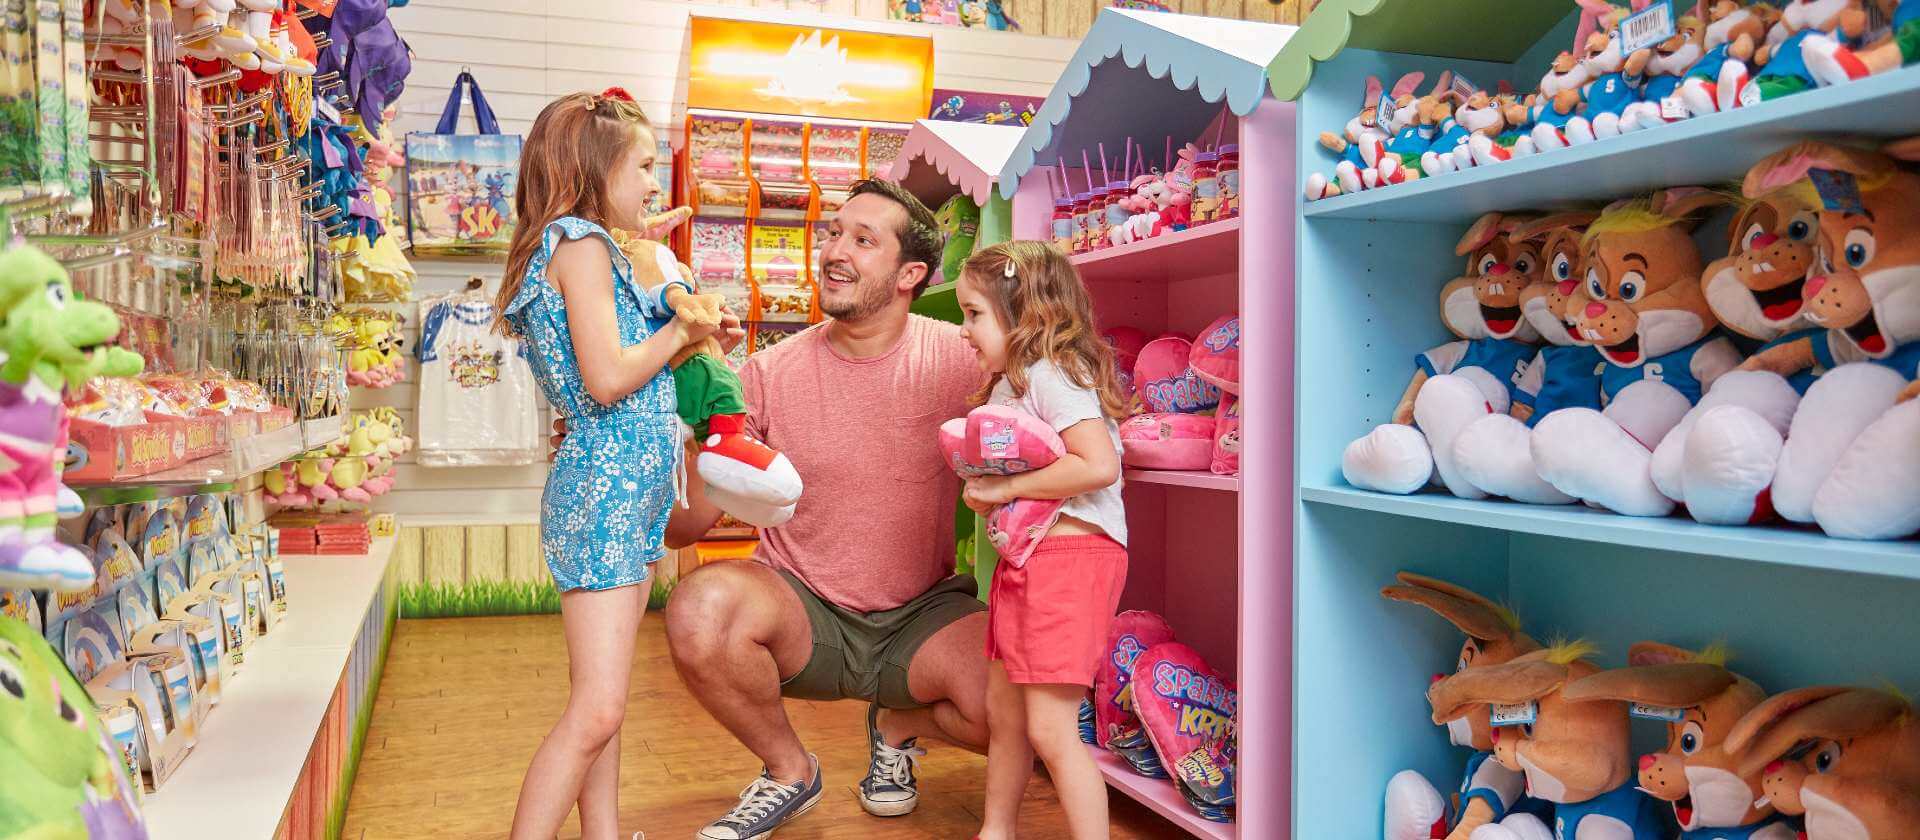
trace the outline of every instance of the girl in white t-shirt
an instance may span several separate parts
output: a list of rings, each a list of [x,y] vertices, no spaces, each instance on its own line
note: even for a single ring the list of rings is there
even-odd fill
[[[1127,566],[1125,512],[1121,497],[1121,449],[1116,421],[1131,408],[1118,383],[1112,351],[1096,331],[1088,292],[1065,255],[1045,242],[1016,241],[985,248],[966,262],[956,288],[964,318],[963,333],[991,378],[984,401],[1018,408],[1051,425],[1061,436],[1067,452],[1051,465],[1026,473],[970,479],[963,494],[969,507],[983,514],[1016,498],[1064,500],[1060,517],[1022,566],[999,564],[990,589],[988,646],[990,670],[988,784],[982,840],[1013,837],[1018,808],[1036,753],[1047,765],[1076,840],[1108,836],[1107,792],[1099,771],[1078,738],[1077,713],[1093,679],[1123,587]]]

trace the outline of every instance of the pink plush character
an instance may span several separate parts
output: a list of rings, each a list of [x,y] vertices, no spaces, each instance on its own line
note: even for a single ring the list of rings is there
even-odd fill
[[[1212,466],[1215,442],[1216,420],[1211,414],[1149,413],[1128,418],[1120,427],[1124,464],[1131,467],[1165,470],[1207,470]]]
[[[1239,394],[1239,347],[1241,331],[1238,315],[1226,315],[1217,319],[1203,331],[1199,340],[1193,343],[1189,358],[1189,366],[1199,378],[1228,393]]]
[[[967,417],[952,419],[940,427],[940,444],[948,462],[962,478],[1020,473],[1046,467],[1067,451],[1058,434],[1044,422],[1020,410],[1003,406],[987,405],[973,409]],[[987,519],[989,537],[1002,559],[1020,568],[1057,519],[1064,501],[1017,499],[994,509]]]

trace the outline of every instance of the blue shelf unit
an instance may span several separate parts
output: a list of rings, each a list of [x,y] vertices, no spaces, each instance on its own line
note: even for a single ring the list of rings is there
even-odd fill
[[[1426,610],[1379,597],[1401,569],[1444,578],[1511,605],[1536,639],[1586,639],[1599,643],[1605,667],[1622,666],[1629,643],[1649,639],[1696,647],[1723,640],[1734,652],[1732,666],[1772,692],[1829,683],[1894,686],[1920,692],[1920,542],[1859,543],[1831,540],[1810,529],[1708,527],[1683,518],[1636,519],[1575,507],[1535,507],[1500,501],[1466,501],[1432,493],[1398,497],[1356,490],[1342,480],[1339,464],[1344,445],[1387,419],[1413,371],[1414,355],[1449,339],[1436,313],[1439,287],[1464,269],[1452,246],[1479,213],[1597,205],[1650,188],[1734,181],[1753,161],[1797,139],[1843,134],[1881,140],[1920,133],[1920,67],[1493,167],[1304,204],[1297,230],[1297,331],[1295,595],[1294,838],[1380,837],[1384,789],[1394,772],[1414,768],[1443,788],[1457,782],[1465,757],[1432,722],[1424,692],[1433,674],[1452,671],[1461,639],[1455,629]],[[1367,74],[1390,81],[1409,71],[1455,70],[1488,87],[1503,78],[1531,91],[1552,54],[1570,41],[1572,19],[1508,65],[1350,48],[1321,59],[1298,105],[1300,175],[1332,171],[1332,161],[1315,139],[1351,119]],[[1698,237],[1709,260],[1724,252],[1724,221],[1702,224]],[[1662,743],[1660,728],[1636,721],[1636,755]]]

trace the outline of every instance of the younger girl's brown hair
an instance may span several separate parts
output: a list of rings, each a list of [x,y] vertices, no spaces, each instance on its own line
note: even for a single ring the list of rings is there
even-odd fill
[[[1016,397],[1026,394],[1026,369],[1036,362],[1050,359],[1073,384],[1096,391],[1107,418],[1119,420],[1133,413],[1132,401],[1120,387],[1112,348],[1096,331],[1089,292],[1065,255],[1047,242],[1019,240],[992,245],[971,256],[962,268],[963,278],[990,302],[994,316],[1007,329],[1007,370],[991,379],[979,398],[982,402],[1001,377],[1006,377]]]
[[[505,271],[496,300],[495,313],[504,313],[523,285],[525,272],[550,223],[564,216],[576,216],[605,226],[610,206],[607,190],[608,173],[637,141],[636,128],[652,129],[640,106],[621,91],[611,89],[604,94],[572,93],[554,100],[541,111],[523,143],[515,199],[516,226],[509,247]],[[511,334],[512,328],[502,315],[496,315],[495,330]]]

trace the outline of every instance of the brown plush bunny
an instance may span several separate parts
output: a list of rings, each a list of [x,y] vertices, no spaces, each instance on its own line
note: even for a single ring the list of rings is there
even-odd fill
[[[1522,656],[1502,665],[1464,670],[1433,685],[1428,692],[1436,723],[1457,718],[1477,706],[1491,706],[1495,758],[1508,768],[1525,772],[1528,794],[1555,804],[1553,836],[1567,840],[1663,840],[1666,830],[1653,800],[1635,789],[1629,767],[1630,729],[1626,704],[1609,700],[1573,700],[1564,695],[1568,684],[1600,672],[1588,658],[1593,646],[1578,642],[1557,645]],[[1535,833],[1507,822],[1527,823],[1526,815],[1514,815],[1500,825],[1488,825],[1475,832],[1473,840],[1520,840]]]
[[[1655,642],[1640,642],[1630,647],[1629,667],[1601,672],[1578,680],[1567,687],[1563,695],[1572,701],[1613,700],[1628,702],[1631,716],[1664,722],[1669,729],[1666,750],[1641,756],[1638,775],[1639,788],[1670,805],[1681,829],[1705,837],[1737,836],[1750,840],[1795,840],[1795,831],[1762,800],[1759,773],[1742,774],[1737,762],[1726,750],[1726,738],[1738,720],[1765,699],[1765,692],[1756,683],[1725,668],[1726,652],[1717,645],[1699,653]],[[1715,832],[1711,829],[1740,829],[1732,833]]]
[[[1910,840],[1920,828],[1920,720],[1911,702],[1886,691],[1830,686],[1801,689],[1772,697],[1746,714],[1728,736],[1727,749],[1738,760],[1743,775],[1760,774],[1766,800],[1784,814],[1804,814],[1806,840]]]
[[[1681,188],[1658,193],[1650,199],[1616,203],[1606,209],[1583,233],[1584,292],[1589,299],[1579,313],[1576,330],[1608,363],[1601,375],[1603,411],[1567,407],[1537,421],[1530,447],[1540,478],[1567,495],[1628,516],[1665,516],[1673,510],[1674,501],[1662,494],[1651,478],[1652,451],[1721,375],[1739,363],[1739,353],[1726,338],[1712,334],[1717,323],[1699,285],[1704,262],[1690,233],[1700,210],[1727,201],[1726,197],[1710,191]]]
[[[1680,88],[1680,96],[1692,117],[1737,108],[1737,97],[1751,74],[1750,65],[1767,32],[1779,16],[1779,10],[1766,2],[1736,2],[1732,0],[1717,0],[1707,7],[1707,23],[1703,42],[1706,52],[1686,73]]]
[[[1449,840],[1466,840],[1478,827],[1503,820],[1509,813],[1522,811],[1542,816],[1551,808],[1523,794],[1524,776],[1490,759],[1494,743],[1486,706],[1476,706],[1462,716],[1444,721],[1452,745],[1472,748],[1451,812],[1434,785],[1414,770],[1403,770],[1390,779],[1386,793],[1385,840],[1423,840],[1443,836]],[[1444,581],[1407,572],[1397,574],[1398,584],[1381,589],[1386,599],[1425,606],[1466,634],[1456,664],[1456,672],[1498,665],[1540,649],[1540,644],[1520,630],[1519,621],[1511,611],[1471,591]],[[1434,682],[1445,678],[1436,673]]]

